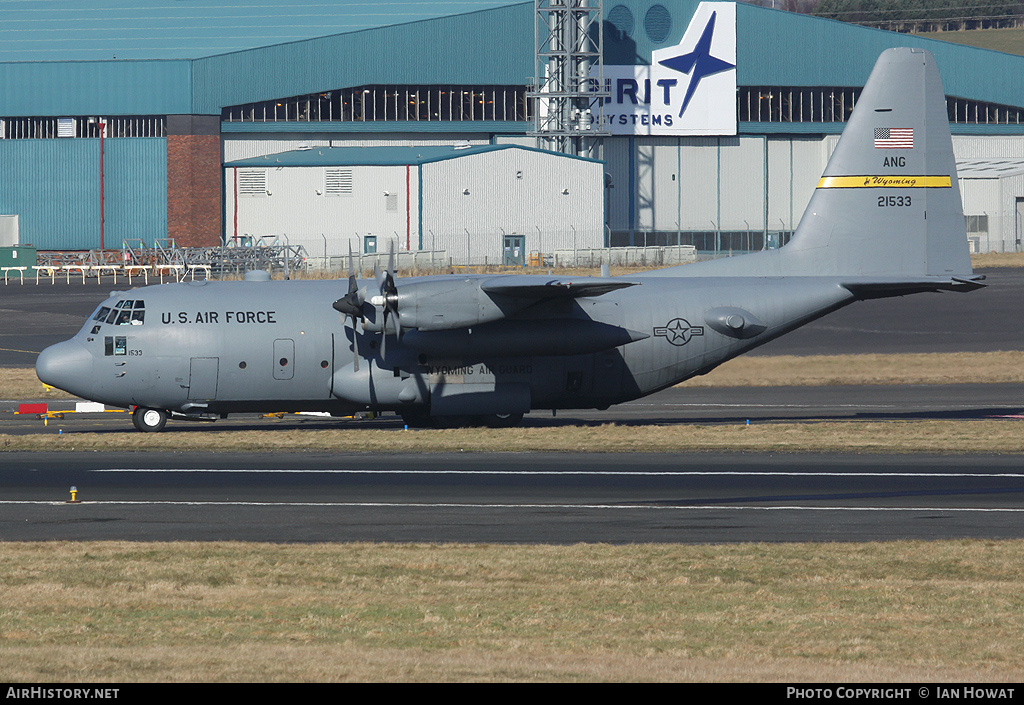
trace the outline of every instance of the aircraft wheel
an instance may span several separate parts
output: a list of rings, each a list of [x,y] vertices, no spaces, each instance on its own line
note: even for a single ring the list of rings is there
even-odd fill
[[[434,427],[433,418],[428,414],[420,412],[405,412],[401,414],[404,423],[410,428],[416,428],[421,429]]]
[[[158,432],[162,430],[167,422],[168,416],[167,412],[163,410],[141,407],[137,407],[133,413],[132,420],[136,429],[142,432]]]
[[[515,427],[521,424],[524,416],[522,413],[511,413],[509,414],[494,414],[484,417],[485,421],[485,425],[491,428],[508,428]]]

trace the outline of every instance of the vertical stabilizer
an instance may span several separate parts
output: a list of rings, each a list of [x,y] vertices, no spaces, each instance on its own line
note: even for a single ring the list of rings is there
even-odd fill
[[[782,274],[882,278],[963,277],[972,274],[943,89],[934,55],[922,49],[896,48],[881,53],[852,115],[821,178],[791,242],[780,250]]]

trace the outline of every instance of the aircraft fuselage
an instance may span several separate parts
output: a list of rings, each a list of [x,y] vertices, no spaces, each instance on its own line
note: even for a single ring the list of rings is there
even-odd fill
[[[49,349],[40,359],[40,374],[52,384],[84,398],[122,407],[136,406],[190,413],[223,414],[242,411],[322,410],[342,414],[365,409],[399,411],[432,407],[435,413],[513,413],[517,410],[560,408],[601,408],[642,396],[712,368],[716,365],[853,299],[837,282],[813,277],[748,280],[704,278],[640,278],[630,279],[639,285],[593,297],[541,301],[509,318],[466,329],[424,332],[412,330],[357,333],[361,369],[354,370],[353,328],[330,306],[340,292],[340,281],[202,282],[159,285],[115,293],[102,304],[74,338]]]

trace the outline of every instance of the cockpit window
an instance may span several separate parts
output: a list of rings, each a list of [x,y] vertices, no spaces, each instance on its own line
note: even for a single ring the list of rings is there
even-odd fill
[[[100,311],[95,315],[95,320],[104,321],[109,324],[120,325],[143,325],[145,317],[145,305],[143,300],[123,300],[116,303],[113,309],[106,307],[102,307]]]

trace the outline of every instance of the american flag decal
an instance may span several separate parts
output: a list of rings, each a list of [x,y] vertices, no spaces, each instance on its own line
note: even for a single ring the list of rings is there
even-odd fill
[[[875,128],[874,133],[874,147],[881,149],[912,149],[914,145],[913,128]]]

